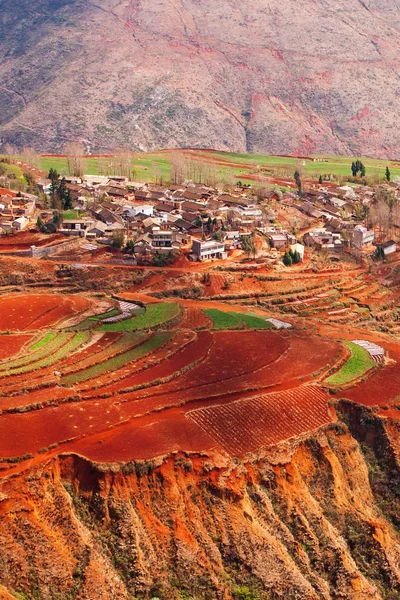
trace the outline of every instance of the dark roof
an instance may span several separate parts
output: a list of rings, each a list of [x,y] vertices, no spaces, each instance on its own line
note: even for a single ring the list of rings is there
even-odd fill
[[[175,207],[173,205],[165,203],[159,203],[154,206],[154,209],[159,212],[165,212],[169,213],[174,211],[175,209]]]
[[[182,209],[186,212],[196,212],[204,210],[204,206],[200,204],[198,204],[194,202],[188,201],[186,201],[182,203]]]
[[[383,248],[387,248],[393,245],[394,243],[396,246],[396,242],[393,240],[389,240],[381,244],[378,244]]]
[[[195,226],[193,223],[192,223],[183,219],[177,219],[173,224],[173,226],[177,227],[178,229],[185,230],[190,230],[196,227]]]

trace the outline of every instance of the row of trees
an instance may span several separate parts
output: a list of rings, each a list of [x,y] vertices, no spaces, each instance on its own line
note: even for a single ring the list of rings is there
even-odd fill
[[[361,161],[357,159],[357,160],[352,162],[351,169],[353,177],[356,177],[359,173],[361,177],[365,177],[366,171],[366,169],[364,165]]]

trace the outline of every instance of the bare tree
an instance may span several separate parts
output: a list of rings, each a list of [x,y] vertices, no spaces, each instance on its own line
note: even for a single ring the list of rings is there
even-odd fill
[[[132,163],[132,155],[129,149],[119,150],[115,155],[114,162],[116,174],[124,177],[128,177],[130,179],[131,175]]]
[[[24,162],[34,167],[40,167],[40,155],[33,149],[28,147],[24,147],[21,153],[21,156]]]
[[[84,145],[80,142],[68,142],[64,147],[64,152],[67,156],[68,174],[77,177],[81,177],[83,174],[83,168],[82,159],[84,152]]]
[[[187,168],[185,155],[180,152],[170,152],[169,158],[171,165],[171,182],[175,184],[180,184],[184,182],[185,178],[186,168]]]
[[[11,158],[16,156],[18,153],[16,146],[10,143],[7,143],[2,146],[2,152],[7,158]]]

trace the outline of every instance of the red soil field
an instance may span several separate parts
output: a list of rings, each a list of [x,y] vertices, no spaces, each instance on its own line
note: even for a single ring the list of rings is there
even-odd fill
[[[202,310],[195,308],[190,307],[185,309],[184,317],[183,318],[179,325],[182,328],[195,329],[208,328],[212,328],[212,321]]]
[[[68,296],[45,294],[30,294],[28,295],[10,295],[0,297],[0,330],[25,331],[46,327],[54,324],[63,318],[84,311],[90,306],[90,302],[85,298],[78,296]]]
[[[211,344],[212,337],[210,332],[205,331],[199,333],[196,339],[191,343],[153,367],[147,368],[138,372],[137,371],[115,383],[102,387],[91,393],[91,396],[107,393],[115,393],[127,388],[150,383],[169,376],[204,358]],[[144,393],[139,391],[139,395]]]
[[[316,386],[306,386],[293,390],[289,390],[285,392],[268,394],[238,401],[220,406],[208,407],[189,412],[188,416],[232,456],[236,456],[255,451],[261,447],[274,445],[281,441],[316,429],[331,422],[334,416],[332,411],[327,406],[329,396]]]
[[[5,360],[3,359],[9,358],[18,353],[19,353],[25,344],[32,339],[32,334],[24,334],[22,335],[0,335],[0,360]]]
[[[395,344],[385,343],[385,350],[387,350],[389,357],[395,362],[387,364],[384,368],[378,370],[374,373],[365,381],[348,390],[342,392],[342,396],[347,399],[369,406],[382,406],[386,404],[399,403],[400,389],[400,347]]]
[[[243,392],[247,384],[259,388],[267,382],[268,386],[274,383],[272,375],[275,371],[275,381],[286,380],[285,364],[288,376],[301,376],[310,364],[302,358],[315,346],[315,355],[309,359],[314,369],[316,356],[320,357],[319,364],[335,357],[338,347],[335,343],[319,338],[291,336],[275,332],[260,332],[245,331],[239,332],[198,332],[202,335],[212,336],[214,343],[210,349],[207,362],[181,377],[181,381],[159,386],[147,391],[148,398],[143,394],[146,390],[105,398],[97,398],[70,402],[25,413],[11,414],[4,413],[0,417],[0,456],[9,457],[28,454],[69,439],[95,435],[112,430],[118,425],[134,418],[141,417],[169,406],[173,407],[197,398],[203,398],[202,404],[229,403],[230,399],[226,395],[233,392]],[[25,394],[23,401],[31,403],[35,397],[39,399],[41,395]],[[159,421],[167,419],[171,408],[159,413]],[[271,366],[266,381],[258,375]],[[55,388],[43,391],[45,395],[54,396]],[[22,403],[16,397],[12,402],[15,407]],[[296,367],[294,360],[295,356],[300,357]],[[293,351],[291,356],[288,351],[289,343]],[[300,374],[296,368],[302,365],[302,370]],[[221,397],[211,399],[218,392]],[[168,371],[174,365],[169,364]],[[186,389],[182,389],[182,380]],[[326,349],[331,345],[331,351]],[[186,408],[196,408],[192,405]],[[274,363],[281,356],[281,360]]]
[[[61,234],[48,235],[39,233],[27,232],[22,232],[11,236],[6,236],[0,237],[0,252],[7,250],[29,250],[32,244],[38,247],[52,245],[57,242],[65,241],[65,237]]]
[[[188,452],[209,452],[218,446],[216,442],[191,420],[186,418],[178,409],[173,409],[163,416],[161,420],[158,416],[152,415],[134,420],[111,431],[103,433],[90,439],[83,439],[68,446],[68,451],[77,453],[85,456],[90,460],[101,462],[131,461],[133,456],[137,459],[149,459],[183,449]]]
[[[194,336],[194,332],[178,331],[170,339],[157,349],[149,354],[144,355],[142,358],[125,365],[117,371],[108,373],[74,386],[76,390],[78,390],[82,397],[96,397],[100,394],[110,392],[115,393],[115,390],[136,385],[136,374],[142,370],[146,369],[157,363],[162,362],[167,359],[171,353],[174,354],[179,348],[187,343]],[[93,389],[97,391],[88,391]]]
[[[290,344],[277,360],[270,360],[269,356],[265,360],[265,364],[257,369],[236,375],[235,371],[225,374],[225,379],[221,379],[222,375],[212,382],[205,377],[191,384],[191,377],[195,369],[168,384],[153,387],[147,390],[141,390],[121,396],[122,400],[134,401],[136,414],[140,414],[144,411],[160,409],[164,406],[178,405],[196,401],[207,402],[230,402],[232,394],[242,394],[250,391],[276,387],[283,388],[292,388],[299,384],[299,379],[306,380],[313,380],[312,374],[326,368],[328,364],[335,364],[343,355],[343,347],[335,342],[312,336],[306,338],[293,335],[290,339]],[[207,374],[207,365],[202,363],[197,368],[200,373]],[[242,356],[241,361],[246,363],[244,370],[249,369],[246,359]],[[207,360],[210,361],[212,356],[211,352]],[[269,332],[257,332],[261,333],[278,334]],[[241,346],[240,341],[236,346]],[[248,332],[242,332],[238,336]]]

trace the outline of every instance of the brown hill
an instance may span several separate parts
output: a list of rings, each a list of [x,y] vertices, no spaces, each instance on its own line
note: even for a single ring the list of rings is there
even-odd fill
[[[236,0],[175,0],[159,2],[100,0],[96,3],[83,0],[40,0],[36,2],[4,0],[0,17],[0,138],[46,151],[59,151],[70,139],[82,139],[94,150],[105,151],[125,146],[141,149],[187,146],[271,153],[336,153],[376,155],[397,158],[400,142],[400,134],[393,125],[400,109],[399,52],[399,12],[396,0],[339,0],[335,1],[255,0],[248,2]]]

